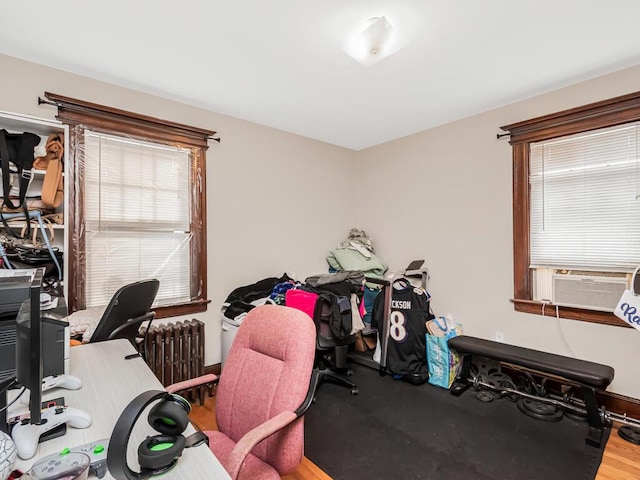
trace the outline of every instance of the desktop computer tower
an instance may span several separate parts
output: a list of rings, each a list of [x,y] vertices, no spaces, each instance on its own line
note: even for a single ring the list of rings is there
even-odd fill
[[[43,377],[64,374],[67,370],[66,360],[68,356],[69,343],[68,322],[51,318],[42,318]],[[0,380],[15,375],[16,361],[16,320],[14,319],[0,321]]]

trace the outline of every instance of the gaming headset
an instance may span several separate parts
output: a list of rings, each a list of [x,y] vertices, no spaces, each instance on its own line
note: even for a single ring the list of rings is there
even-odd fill
[[[176,464],[184,449],[208,443],[208,438],[203,432],[199,431],[185,438],[182,434],[189,424],[188,414],[191,408],[189,402],[180,396],[163,391],[154,390],[142,393],[129,403],[120,416],[115,426],[109,441],[107,456],[107,466],[110,473],[116,480],[141,480],[165,473]],[[140,415],[148,405],[157,400],[161,401],[150,409],[148,416],[148,422],[160,435],[149,436],[138,446],[138,460],[141,472],[132,471],[127,464],[127,451],[129,439],[134,425]]]

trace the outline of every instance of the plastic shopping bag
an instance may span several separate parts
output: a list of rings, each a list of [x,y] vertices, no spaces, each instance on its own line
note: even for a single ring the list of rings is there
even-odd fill
[[[459,369],[460,363],[458,354],[449,348],[448,343],[448,339],[462,334],[462,328],[459,324],[455,324],[444,317],[438,317],[427,322],[426,347],[427,362],[429,375],[428,380],[430,384],[449,389],[455,379]]]

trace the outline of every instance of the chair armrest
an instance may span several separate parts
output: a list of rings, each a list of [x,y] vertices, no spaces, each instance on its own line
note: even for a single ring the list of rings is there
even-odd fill
[[[227,464],[229,474],[233,480],[238,478],[242,465],[249,452],[260,442],[283,428],[299,418],[294,412],[289,411],[285,411],[256,427],[244,435],[237,443],[230,455]]]
[[[141,325],[148,320],[147,331],[152,321],[155,317],[155,312],[148,312],[137,317],[127,319],[125,322],[120,325],[115,329],[108,335],[107,340],[121,338],[117,336],[123,331],[135,324]]]
[[[166,387],[166,391],[172,394],[186,389],[217,382],[218,378],[215,374],[206,374],[201,376],[191,379],[175,383],[170,385]]]

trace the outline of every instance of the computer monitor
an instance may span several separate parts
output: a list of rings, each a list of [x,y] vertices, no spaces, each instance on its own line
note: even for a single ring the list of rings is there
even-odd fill
[[[29,407],[30,415],[30,423],[38,425],[41,421],[41,413],[43,368],[42,325],[40,311],[40,296],[44,272],[44,268],[40,268],[35,271],[29,287],[29,298],[22,303],[16,319],[16,380],[30,391]]]

